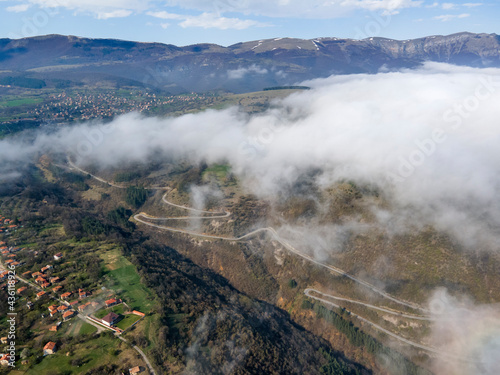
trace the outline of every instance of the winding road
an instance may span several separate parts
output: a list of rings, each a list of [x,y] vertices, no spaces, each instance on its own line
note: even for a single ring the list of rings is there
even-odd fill
[[[280,236],[274,228],[270,227],[266,227],[257,229],[239,237],[233,237],[213,235],[198,232],[186,229],[176,228],[152,223],[151,221],[158,221],[198,219],[206,219],[225,218],[230,217],[231,213],[227,211],[219,212],[201,210],[173,203],[167,200],[168,191],[162,197],[162,202],[168,205],[200,214],[208,214],[208,216],[155,217],[143,212],[134,215],[134,219],[138,222],[151,227],[177,233],[181,233],[203,238],[238,242],[263,233],[267,233],[290,252],[332,272],[349,279],[365,287],[375,293],[397,304],[428,314],[430,311],[412,303],[394,297],[366,281],[358,278],[334,266],[319,261],[301,252]],[[432,321],[431,317],[427,315],[415,315],[373,305],[352,299],[330,295],[309,287],[304,292],[307,297],[311,298],[334,307],[338,308],[342,307],[328,299],[347,302],[357,304],[365,307],[405,318],[424,321]],[[400,341],[416,348],[455,359],[467,360],[442,351],[438,349],[411,341],[388,330],[375,323],[349,311],[352,316],[382,332]],[[99,181],[111,186],[119,188],[126,188],[126,187],[114,184],[87,172],[73,164],[68,157],[68,162],[72,167],[81,172],[89,175]],[[152,190],[167,190],[164,188],[149,188]]]

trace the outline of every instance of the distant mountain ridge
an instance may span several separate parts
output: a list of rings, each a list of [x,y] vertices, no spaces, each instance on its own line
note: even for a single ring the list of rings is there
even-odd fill
[[[61,78],[73,80],[115,80],[121,84],[154,87],[173,92],[192,91],[227,90],[235,92],[254,91],[265,87],[295,84],[303,80],[328,76],[332,74],[374,73],[383,67],[387,69],[413,68],[425,61],[432,61],[477,67],[500,67],[500,37],[495,34],[474,34],[465,32],[446,36],[432,36],[410,40],[396,40],[376,37],[359,40],[332,38],[303,39],[281,38],[244,42],[225,47],[213,44],[199,44],[181,47],[158,43],[146,43],[109,39],[94,39],[71,36],[49,35],[18,39],[0,39],[0,75],[24,75],[36,78]]]

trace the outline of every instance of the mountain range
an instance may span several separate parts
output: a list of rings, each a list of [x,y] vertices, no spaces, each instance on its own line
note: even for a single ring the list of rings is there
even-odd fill
[[[375,37],[358,40],[329,37],[313,39],[278,38],[238,43],[227,47],[211,44],[199,44],[181,47],[169,44],[136,42],[110,39],[95,39],[58,35],[39,36],[20,39],[0,39],[0,76],[20,76],[45,79],[63,79],[78,83],[110,81],[120,86],[128,85],[155,88],[174,93],[219,90],[238,92],[256,91],[271,86],[292,85],[305,80],[324,77],[334,74],[375,73],[382,69],[391,70],[416,67],[426,61],[431,61],[478,67],[500,67],[500,36],[493,34],[475,34],[464,32],[447,36],[431,36],[410,40],[397,40]]]

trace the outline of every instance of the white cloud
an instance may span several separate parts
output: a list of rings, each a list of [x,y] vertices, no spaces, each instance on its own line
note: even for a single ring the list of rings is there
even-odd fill
[[[34,5],[43,8],[65,8],[76,12],[89,13],[94,14],[99,19],[106,19],[120,17],[125,17],[129,16],[135,12],[145,11],[149,6],[150,0],[141,1],[139,0],[87,0],[79,1],[81,0],[24,0],[24,5]]]
[[[127,10],[133,12],[146,12],[154,7],[158,8],[156,14],[163,13],[168,14],[168,12],[162,12],[162,6],[176,6],[181,8],[203,12],[198,16],[181,16],[184,21],[185,27],[193,26],[206,28],[213,27],[225,29],[241,29],[253,26],[263,26],[255,21],[222,17],[226,13],[241,13],[247,16],[252,15],[259,15],[271,17],[286,17],[315,18],[324,19],[344,16],[356,10],[380,11],[385,14],[395,14],[402,9],[422,6],[423,0],[344,0],[340,1],[310,0],[292,0],[275,2],[264,0],[247,0],[241,1],[225,0],[210,2],[203,0],[167,0],[166,3],[158,0],[101,0],[21,0],[24,4],[29,4],[53,8],[60,7],[80,12],[98,14],[111,14],[120,10]]]
[[[146,14],[153,17],[163,19],[171,19],[176,20],[183,19],[187,16],[185,16],[178,14],[171,13],[164,11],[158,11],[152,12],[154,11],[148,11]]]
[[[209,28],[215,28],[223,30],[230,29],[242,30],[251,27],[264,27],[269,25],[257,21],[251,20],[245,20],[237,18],[229,18],[218,16],[212,13],[202,13],[201,15],[195,16],[186,16],[185,20],[179,23],[180,26],[184,28],[194,27]]]
[[[24,12],[30,8],[30,4],[18,4],[20,5],[16,5],[8,7],[5,9],[9,12]]]
[[[453,15],[449,14],[433,17],[434,20],[438,20],[443,22],[447,22],[452,20],[455,19],[461,19],[465,18],[470,17],[470,14],[466,13],[462,13],[464,14]]]
[[[374,11],[386,11],[390,13],[394,13],[401,9],[419,7],[424,2],[419,0],[350,0],[336,1],[314,0],[296,0],[280,1],[276,2],[264,0],[226,1],[209,2],[202,0],[168,0],[167,4],[173,6],[178,6],[187,9],[192,9],[205,12],[220,14],[232,12],[238,12],[249,15],[259,15],[271,17],[284,17],[319,18],[321,19],[338,17],[346,15],[355,10],[363,9]]]
[[[97,12],[97,18],[100,19],[119,18],[127,17],[131,15],[133,11],[122,9],[118,9],[120,10],[115,10],[108,12]]]
[[[150,11],[145,14],[150,16],[162,19],[175,20],[183,20],[178,24],[184,28],[192,27],[211,28],[215,28],[223,30],[230,29],[235,29],[239,30],[246,29],[250,27],[257,27],[270,26],[253,20],[244,20],[237,18],[227,18],[211,13],[203,13],[196,16],[176,14],[163,11]]]
[[[443,3],[442,6],[443,9],[447,10],[455,8],[457,5],[453,3]]]
[[[465,3],[461,5],[463,5],[463,6],[471,8],[481,6],[485,4],[481,3]]]
[[[432,362],[432,370],[437,374],[472,375],[470,374],[496,375],[500,366],[500,358],[498,354],[500,350],[500,311],[497,305],[478,305],[469,300],[464,298],[460,300],[449,295],[446,290],[437,290],[429,301],[429,307],[434,320],[432,326],[431,345],[443,352],[452,354],[454,358],[460,358],[460,361],[442,355],[435,358]]]
[[[87,124],[64,128],[52,135],[39,135],[34,147],[0,139],[0,168],[11,167],[7,172],[21,170],[16,161],[39,149],[79,153],[83,142],[88,142],[85,134],[100,133],[90,155],[81,157],[80,162],[100,162],[110,166],[123,162],[147,160],[151,157],[187,158],[194,162],[229,162],[246,189],[264,197],[275,197],[311,169],[323,171],[313,179],[321,187],[326,187],[337,181],[351,180],[360,185],[369,184],[378,186],[392,207],[389,215],[376,211],[380,227],[410,229],[431,225],[472,249],[491,248],[497,251],[500,247],[500,173],[500,154],[498,150],[500,107],[500,69],[473,69],[442,64],[428,63],[420,70],[362,75],[335,76],[303,83],[314,88],[275,102],[268,111],[258,116],[245,116],[234,108],[221,111],[209,111],[172,118],[143,118],[135,113],[123,116],[108,124],[95,127]],[[256,66],[232,72],[233,77],[254,73],[264,73],[266,69]],[[403,169],[409,171],[401,181],[393,177]],[[444,140],[431,142],[435,133],[440,131]],[[467,112],[462,116],[458,116],[458,110]]]
[[[233,70],[229,70],[227,73],[229,79],[240,79],[244,77],[245,75],[253,73],[258,74],[267,74],[268,70],[264,68],[262,68],[254,64],[249,67],[245,68],[244,67]]]

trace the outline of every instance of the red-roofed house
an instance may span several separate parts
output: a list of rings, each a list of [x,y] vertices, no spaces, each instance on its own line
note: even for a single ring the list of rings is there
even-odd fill
[[[138,374],[142,372],[142,368],[141,370],[140,366],[136,366],[134,367],[129,369],[129,373],[130,375],[134,375]]]
[[[63,293],[61,296],[61,299],[66,300],[73,294],[70,292],[65,292],[67,293]]]
[[[63,321],[66,321],[70,319],[76,314],[75,311],[71,310],[66,312],[63,315]]]
[[[23,287],[17,289],[17,293],[20,294],[22,294],[26,289],[27,291],[27,287],[23,286]]]
[[[39,299],[45,295],[47,293],[44,291],[42,291],[36,294],[36,299]]]
[[[60,260],[63,256],[62,252],[59,252],[53,256],[54,258],[54,260]]]
[[[88,297],[87,296],[87,292],[82,289],[79,289],[79,297],[80,299]]]
[[[0,365],[5,366],[7,366],[9,363],[10,356],[7,354],[3,354],[0,358]]]
[[[90,304],[92,303],[88,302],[84,304],[79,306],[78,309],[81,312],[83,312],[92,305]]]
[[[112,298],[110,299],[105,301],[105,303],[106,307],[110,307],[113,306],[122,302],[121,299],[118,299]]]
[[[58,325],[54,325],[50,327],[49,330],[49,331],[56,332],[57,332],[60,326]]]
[[[46,355],[50,355],[55,353],[57,349],[57,346],[55,342],[53,342],[49,341],[43,348],[44,356]]]

